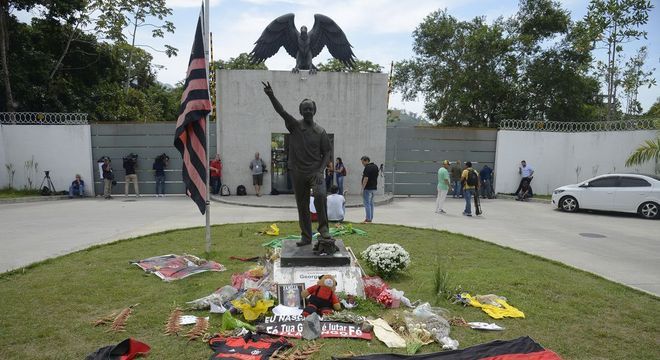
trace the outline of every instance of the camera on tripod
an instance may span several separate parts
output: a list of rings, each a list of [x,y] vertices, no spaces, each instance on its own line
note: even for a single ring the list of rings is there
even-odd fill
[[[44,170],[45,175],[40,186],[41,192],[41,194],[46,196],[55,194],[56,191],[49,174],[51,172],[48,170]]]

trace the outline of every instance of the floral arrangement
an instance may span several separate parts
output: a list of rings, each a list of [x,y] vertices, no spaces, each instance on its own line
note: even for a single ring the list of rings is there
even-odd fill
[[[256,289],[248,289],[243,296],[231,302],[234,307],[241,310],[243,313],[244,317],[247,321],[251,321],[255,320],[266,313],[270,307],[274,306],[274,301],[270,299],[266,299],[262,290]]]
[[[398,272],[405,270],[410,264],[410,255],[403,247],[398,244],[382,243],[377,243],[370,246],[360,254],[364,260],[375,273],[384,278],[388,278]]]

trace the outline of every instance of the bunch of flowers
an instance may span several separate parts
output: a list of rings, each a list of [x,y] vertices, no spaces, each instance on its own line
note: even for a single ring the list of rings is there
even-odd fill
[[[384,278],[388,278],[396,273],[405,269],[410,265],[410,255],[403,247],[398,244],[382,243],[378,243],[369,246],[368,248],[361,253],[363,259],[375,273]]]

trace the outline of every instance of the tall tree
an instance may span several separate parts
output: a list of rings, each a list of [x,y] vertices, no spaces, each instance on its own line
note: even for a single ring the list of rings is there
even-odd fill
[[[317,67],[319,71],[334,72],[358,72],[377,73],[381,73],[384,68],[380,65],[367,60],[356,60],[353,67],[349,68],[340,61],[335,58],[331,58],[325,63],[319,63]]]
[[[648,15],[653,6],[650,1],[642,0],[591,0],[585,20],[589,29],[589,33],[595,44],[601,44],[607,51],[607,62],[599,61],[597,68],[600,74],[605,80],[607,87],[607,121],[615,116],[617,92],[621,79],[621,54],[625,43],[633,40],[646,39],[647,32],[639,28],[648,22]]]
[[[1,77],[4,84],[5,102],[6,111],[13,112],[16,106],[15,106],[11,84],[8,56],[9,50],[9,33],[8,24],[12,19],[10,19],[12,10],[29,10],[40,2],[33,0],[0,0],[0,65],[2,68],[2,72]]]
[[[127,42],[127,37],[123,31],[127,31],[130,39],[130,49],[134,49],[137,47],[147,47],[155,51],[163,52],[169,57],[177,55],[179,50],[169,45],[165,45],[165,50],[157,49],[145,44],[135,44],[136,36],[139,28],[149,27],[153,38],[163,38],[166,32],[174,33],[175,28],[172,22],[164,19],[172,14],[172,9],[166,6],[166,0],[98,0],[94,2],[97,4],[100,14],[96,24],[97,29],[104,30],[110,39],[120,42]],[[127,62],[128,75],[125,80],[125,88],[127,92],[131,79],[131,73],[133,65],[133,51],[129,50],[129,54]],[[151,21],[157,21],[160,23],[154,23]]]
[[[424,111],[430,120],[450,125],[467,123],[471,126],[488,125],[495,122],[503,109],[502,105],[511,95],[511,70],[510,63],[515,59],[510,55],[511,41],[505,37],[503,21],[496,21],[492,26],[487,24],[482,16],[469,21],[460,21],[448,14],[446,10],[431,12],[413,33],[415,57],[411,60],[405,60],[396,64],[392,83],[396,89],[402,92],[404,100],[413,100],[422,92],[425,97]]]
[[[594,95],[598,88],[598,82],[588,75],[591,59],[589,48],[576,46],[571,33],[574,29],[569,14],[558,2],[550,0],[521,0],[518,12],[508,22],[510,35],[513,39],[517,66],[516,95],[515,113],[517,118],[560,121],[568,119],[573,120],[589,120],[593,118],[597,108]]]
[[[626,62],[623,74],[623,89],[626,100],[626,114],[630,115],[641,114],[642,110],[641,105],[637,99],[638,95],[638,91],[640,87],[645,86],[651,87],[655,85],[656,82],[652,75],[656,68],[647,71],[643,68],[647,57],[647,49],[644,45],[638,51],[636,55],[632,57]]]

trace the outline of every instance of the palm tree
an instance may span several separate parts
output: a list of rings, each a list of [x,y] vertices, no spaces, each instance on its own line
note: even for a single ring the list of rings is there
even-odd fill
[[[628,167],[642,164],[653,159],[657,163],[660,158],[660,137],[658,137],[654,140],[646,140],[644,144],[638,147],[629,157],[626,161],[625,166]]]
[[[642,164],[651,160],[653,160],[657,164],[660,157],[660,130],[656,139],[652,140],[646,140],[644,144],[640,145],[629,157],[626,161],[625,166],[628,167]],[[656,128],[660,128],[660,119],[655,121]]]

